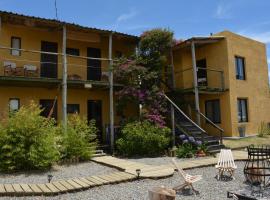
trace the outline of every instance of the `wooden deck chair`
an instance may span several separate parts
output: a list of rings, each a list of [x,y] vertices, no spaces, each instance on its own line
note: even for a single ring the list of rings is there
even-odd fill
[[[233,152],[229,149],[221,149],[217,165],[215,166],[218,171],[217,178],[219,181],[222,175],[223,177],[224,172],[228,172],[231,178],[232,177],[234,180],[234,172],[237,168],[237,166],[235,165],[232,153]]]
[[[174,166],[175,166],[178,171],[178,174],[184,179],[184,183],[180,185],[173,188],[176,191],[180,191],[187,187],[187,186],[190,187],[195,194],[200,192],[196,191],[198,190],[195,190],[192,184],[202,179],[202,176],[200,175],[190,175],[186,173],[183,169],[179,167],[175,160],[176,159],[172,159],[172,162]]]

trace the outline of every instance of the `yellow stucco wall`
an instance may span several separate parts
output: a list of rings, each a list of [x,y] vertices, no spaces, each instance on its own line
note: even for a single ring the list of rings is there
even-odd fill
[[[218,34],[217,35],[226,37],[221,41],[196,47],[196,60],[206,59],[208,68],[211,68],[224,71],[224,79],[226,91],[220,94],[200,94],[200,109],[202,113],[205,113],[205,101],[213,99],[220,99],[221,119],[221,123],[216,125],[218,125],[225,130],[225,136],[239,136],[238,127],[240,125],[246,125],[246,135],[250,135],[257,134],[258,127],[262,121],[266,122],[270,122],[270,101],[269,90],[268,69],[265,49],[265,45],[259,42],[226,31]],[[193,86],[193,76],[192,69],[181,73],[178,72],[192,67],[191,50],[189,47],[184,49],[179,49],[174,51],[174,61],[175,69],[176,87],[181,89],[190,88]],[[248,108],[249,122],[245,123],[238,123],[237,98],[248,98]],[[235,73],[235,56],[240,56],[245,57],[246,65],[246,81],[236,80]],[[208,72],[207,75],[209,88],[210,87],[220,86],[220,76],[215,72]],[[210,133],[218,132],[203,121],[202,126],[204,128]]]
[[[238,130],[238,126],[244,125],[246,128],[246,134],[250,135],[257,134],[259,125],[262,121],[266,122],[270,122],[270,114],[269,116],[270,108],[269,81],[268,74],[268,69],[265,44],[259,42],[230,32],[229,31],[225,31],[218,34],[226,37],[228,48],[228,60],[229,78],[230,98],[231,106],[230,104],[231,116],[232,132],[232,136],[239,136]],[[249,119],[247,123],[238,123],[237,114],[237,98],[248,98],[248,115]],[[245,62],[246,80],[237,80],[235,76],[235,63],[234,56],[240,56],[245,58]]]
[[[62,53],[62,33],[60,29],[59,31],[22,26],[3,23],[1,28],[0,37],[0,44],[7,47],[11,47],[11,37],[13,36],[21,38],[21,48],[40,51],[41,49],[41,41],[56,42],[58,43],[58,52]],[[8,110],[9,98],[20,98],[20,106],[28,104],[32,100],[38,104],[40,99],[53,99],[58,95],[58,121],[61,121],[61,92],[55,87],[50,88],[43,84],[43,87],[30,87],[19,85],[8,86],[0,85],[0,116],[4,116]],[[109,89],[99,89],[95,88],[89,89],[72,89],[68,88],[68,93],[67,103],[80,104],[80,115],[86,117],[87,115],[87,100],[102,100],[102,118],[103,126],[109,123]],[[101,48],[101,57],[108,58],[109,40],[108,36],[100,35],[97,33],[89,33],[89,37],[87,41],[71,40],[67,40],[67,47],[72,48],[78,48],[80,51],[80,56],[87,56],[87,47],[97,48]],[[14,60],[18,66],[22,66],[25,64],[30,64],[38,66],[40,69],[40,53],[35,53],[21,52],[21,56],[13,56],[10,54],[10,50],[0,50],[0,76],[3,76],[3,61]],[[117,34],[113,36],[113,57],[118,50],[125,55],[129,55],[133,53],[135,49],[135,42],[123,37],[119,37]],[[73,58],[68,57],[68,74],[77,74],[85,80],[87,76],[87,59]],[[62,59],[60,55],[58,57],[58,78],[61,79],[62,73]],[[137,114],[137,108],[130,108],[126,114],[133,115]],[[107,71],[108,67],[108,61],[102,61],[102,71]],[[115,123],[119,123],[119,117],[115,111]],[[78,32],[78,38],[82,36],[82,33]],[[72,32],[74,38],[76,38],[76,33]],[[88,36],[86,32],[83,36]]]

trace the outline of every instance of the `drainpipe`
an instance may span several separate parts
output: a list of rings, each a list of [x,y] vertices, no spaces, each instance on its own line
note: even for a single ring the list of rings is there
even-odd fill
[[[201,125],[200,120],[200,116],[199,111],[200,113],[199,100],[199,92],[198,88],[197,73],[196,59],[195,48],[195,43],[192,39],[191,44],[192,61],[193,73],[194,90],[195,96],[195,101],[196,117],[196,121],[199,126]]]
[[[62,118],[64,129],[65,133],[66,132],[67,122],[67,64],[66,47],[66,25],[63,25],[63,34],[62,51],[62,61],[63,65],[62,76]]]
[[[111,150],[112,155],[114,152],[114,113],[113,96],[113,69],[112,50],[112,40],[113,32],[111,32],[109,36],[109,97],[110,115],[110,132]]]

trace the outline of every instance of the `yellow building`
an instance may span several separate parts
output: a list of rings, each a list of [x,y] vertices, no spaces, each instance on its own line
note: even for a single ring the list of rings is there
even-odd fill
[[[79,26],[75,24],[5,12],[0,12],[0,61],[1,65],[0,76],[0,113],[3,118],[11,110],[16,110],[22,105],[26,105],[32,100],[41,105],[44,110],[42,114],[47,117],[51,113],[59,122],[63,117],[63,84],[63,69],[67,68],[67,113],[77,113],[90,119],[95,119],[100,130],[104,133],[106,125],[110,124],[112,109],[110,109],[109,71],[110,61],[117,57],[134,53],[138,40],[136,36],[115,32]],[[209,134],[219,134],[220,129],[224,129],[224,136],[252,135],[257,133],[258,127],[262,121],[269,123],[270,119],[268,114],[270,107],[268,71],[265,47],[262,43],[225,31],[208,37],[194,37],[177,44],[173,50],[175,93],[180,97],[181,103],[177,105],[182,108],[188,116],[198,123]],[[137,108],[130,107],[127,112],[132,115],[137,115]],[[119,117],[114,111],[113,118],[118,125]],[[205,116],[209,119],[206,124]],[[114,84],[114,88],[120,85]]]
[[[43,115],[47,117],[53,108],[52,117],[55,117],[59,122],[62,118],[62,83],[64,60],[65,56],[67,60],[67,113],[71,113],[78,112],[81,116],[85,116],[89,119],[95,119],[98,127],[104,132],[104,127],[110,122],[109,93],[109,75],[110,49],[113,58],[134,53],[138,38],[130,35],[109,31],[85,27],[78,25],[58,21],[26,16],[12,13],[0,12],[1,19],[0,22],[0,61],[1,65],[0,76],[0,112],[2,116],[7,114],[9,110],[16,110],[22,105],[26,105],[32,100],[39,104],[44,108]],[[110,35],[112,35],[111,48],[109,42]],[[115,123],[117,124],[118,117],[115,113]],[[63,26],[67,28],[64,36]],[[66,48],[63,47],[66,42]]]
[[[176,93],[180,94],[183,102],[186,106],[184,108],[187,114],[201,125],[209,134],[216,134],[220,131],[214,125],[218,126],[224,130],[224,136],[237,137],[246,135],[254,135],[258,133],[258,128],[262,122],[270,123],[270,101],[269,88],[268,69],[265,44],[236,34],[228,31],[224,31],[217,34],[206,37],[194,37],[184,41],[175,46],[173,53],[174,60],[175,84]],[[211,120],[214,124],[208,122],[204,116]]]

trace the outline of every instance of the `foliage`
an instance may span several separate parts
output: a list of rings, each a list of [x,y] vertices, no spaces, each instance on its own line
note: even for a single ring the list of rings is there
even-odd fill
[[[166,148],[169,144],[170,139],[169,138],[170,129],[166,128],[161,128],[147,121],[137,122],[132,122],[125,125],[125,126],[122,130],[122,137],[116,141],[116,144],[119,154],[126,156],[144,155],[145,156],[156,156],[162,154]]]
[[[266,135],[270,135],[270,129],[269,125],[266,124],[268,123],[262,122],[261,123],[258,129],[258,137],[265,137]]]
[[[3,124],[0,129],[0,170],[4,171],[36,169],[42,169],[49,168],[53,163],[59,159],[59,153],[57,149],[56,140],[56,129],[54,120],[45,118],[40,116],[41,110],[38,106],[31,102],[30,105],[21,107],[19,111],[12,113],[5,123],[1,123]]]
[[[129,59],[123,57],[114,63],[114,72],[115,80],[123,85],[124,87],[116,93],[118,100],[117,109],[121,116],[125,108],[132,103],[138,107],[141,103],[143,107],[139,120],[147,120],[154,124],[156,124],[161,127],[165,127],[165,120],[164,116],[167,110],[166,100],[165,99],[161,92],[161,80],[162,70],[167,64],[167,58],[173,43],[173,33],[166,29],[154,29],[144,32],[142,35],[139,43],[138,54]]]
[[[181,145],[180,145],[176,151],[176,154],[178,158],[189,158],[194,157],[195,153],[196,153],[197,149],[196,147],[189,143],[185,143]]]
[[[90,120],[89,125],[86,119],[81,119],[77,114],[73,114],[68,116],[68,119],[66,133],[62,132],[64,128],[62,127],[61,126],[60,133],[62,136],[61,142],[61,146],[60,150],[62,159],[69,159],[74,158],[80,160],[89,160],[92,156],[93,152],[96,148],[96,144],[97,143],[93,142],[96,137],[97,131],[98,131],[96,127],[95,126],[95,122]]]

